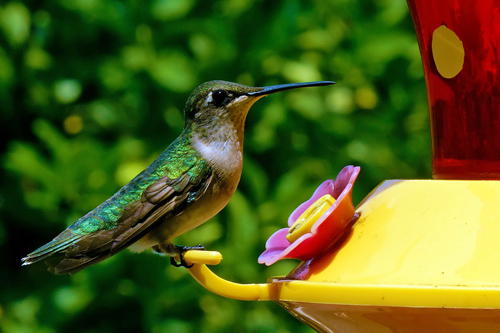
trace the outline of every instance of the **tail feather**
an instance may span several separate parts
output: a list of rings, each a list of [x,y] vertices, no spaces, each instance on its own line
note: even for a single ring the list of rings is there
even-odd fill
[[[89,257],[85,256],[78,258],[74,257],[66,258],[61,259],[52,261],[49,260],[45,262],[49,268],[48,267],[49,272],[57,275],[66,274],[74,274],[85,268],[108,258],[112,255],[106,254],[104,255],[100,255],[93,257]]]
[[[67,229],[50,242],[32,252],[22,259],[22,265],[27,265],[47,259],[45,263],[48,267],[49,271],[55,274],[73,274],[91,265],[110,257],[109,251],[92,251],[85,253],[82,248],[88,249],[92,239],[84,235],[76,234]]]
[[[68,248],[76,243],[83,235],[73,233],[69,230],[65,230],[64,232],[59,235],[50,242],[32,252],[22,259],[22,265],[28,265],[45,259],[55,254],[64,252]]]

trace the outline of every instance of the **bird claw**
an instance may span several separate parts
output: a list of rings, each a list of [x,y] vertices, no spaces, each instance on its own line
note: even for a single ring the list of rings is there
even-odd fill
[[[193,267],[194,264],[188,265],[184,259],[184,257],[181,253],[180,256],[180,262],[177,262],[174,257],[170,257],[170,262],[172,266],[177,267],[182,267],[189,268]]]
[[[193,267],[194,264],[188,265],[185,260],[184,257],[184,253],[190,250],[205,250],[205,249],[200,243],[196,246],[189,247],[185,246],[181,246],[177,245],[174,246],[178,253],[179,257],[179,262],[176,261],[174,257],[170,257],[170,263],[175,267],[182,267],[189,268]]]

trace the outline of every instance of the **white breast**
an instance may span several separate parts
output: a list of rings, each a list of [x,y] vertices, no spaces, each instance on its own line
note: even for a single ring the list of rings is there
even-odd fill
[[[203,140],[195,140],[194,147],[210,165],[220,172],[229,175],[241,170],[242,164],[242,150],[238,141],[233,142],[227,141],[215,141],[207,142]]]

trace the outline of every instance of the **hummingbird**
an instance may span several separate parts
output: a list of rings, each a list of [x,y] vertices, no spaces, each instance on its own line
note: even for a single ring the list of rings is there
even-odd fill
[[[46,259],[49,271],[55,274],[72,274],[112,256],[125,248],[138,252],[151,248],[156,251],[169,256],[173,265],[187,267],[182,254],[189,249],[202,247],[185,247],[172,244],[174,238],[202,224],[214,216],[224,208],[236,190],[242,172],[243,156],[244,123],[249,109],[259,99],[270,94],[290,89],[335,84],[331,81],[321,81],[278,85],[263,87],[251,87],[225,81],[209,81],[198,86],[189,97],[184,108],[185,125],[180,135],[144,170],[103,203],[79,219],[48,243],[22,258],[22,265],[27,265]]]

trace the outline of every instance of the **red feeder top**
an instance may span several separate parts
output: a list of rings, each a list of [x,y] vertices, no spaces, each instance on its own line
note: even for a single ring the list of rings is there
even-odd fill
[[[500,47],[500,2],[495,0],[407,0],[413,18],[420,47],[427,86],[430,114],[433,158],[433,177],[439,179],[500,179]]]

